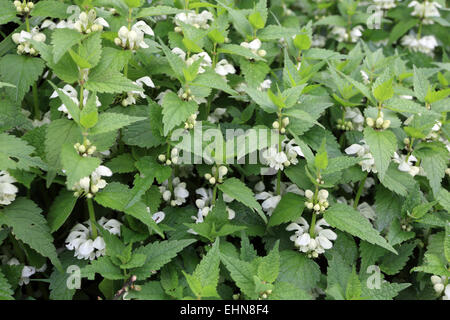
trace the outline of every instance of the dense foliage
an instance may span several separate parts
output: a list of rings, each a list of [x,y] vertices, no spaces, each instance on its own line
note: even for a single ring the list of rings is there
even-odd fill
[[[0,1],[0,299],[292,299],[450,299],[449,144],[450,126],[446,116],[450,108],[449,12],[443,0],[367,0],[236,0],[76,0]]]

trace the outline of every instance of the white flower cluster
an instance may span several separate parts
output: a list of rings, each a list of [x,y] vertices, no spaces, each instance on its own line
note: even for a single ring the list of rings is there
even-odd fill
[[[274,121],[272,125],[273,128],[277,130],[279,130],[280,133],[283,134],[286,132],[286,128],[289,124],[289,119],[290,118],[286,117],[281,120],[281,124],[279,121]]]
[[[189,130],[189,129],[193,129],[196,124],[196,122],[198,111],[195,113],[190,115],[186,121],[185,121],[184,125],[184,129]]]
[[[136,98],[139,97],[143,99],[147,98],[143,91],[135,91],[137,90],[133,91],[127,92],[127,96],[126,98],[122,100],[122,106],[127,106],[136,104]],[[154,88],[155,86],[153,82],[150,77],[146,76],[140,78],[133,82],[136,85],[142,88],[143,88],[144,85],[148,87]]]
[[[290,238],[299,249],[300,252],[307,253],[307,256],[311,258],[317,258],[320,254],[325,252],[325,250],[331,249],[333,245],[332,241],[337,239],[336,233],[331,230],[323,227],[329,227],[329,224],[323,219],[318,220],[315,224],[312,234],[310,232],[310,227],[307,221],[302,216],[298,220],[288,225],[286,229],[288,231],[296,231]]]
[[[264,49],[260,49],[262,44],[262,42],[257,38],[249,42],[243,42],[239,45],[250,50],[256,55],[261,56],[259,57],[264,57],[267,53]]]
[[[401,43],[402,45],[407,47],[411,50],[415,52],[420,52],[433,57],[434,55],[434,50],[438,45],[436,38],[434,36],[430,35],[419,38],[412,32],[408,35],[406,35],[402,38]]]
[[[90,176],[82,178],[81,180],[74,185],[73,189],[75,198],[85,194],[87,198],[91,198],[101,189],[107,186],[107,182],[101,177],[104,176],[109,177],[113,174],[111,170],[106,166],[100,165]]]
[[[198,29],[208,29],[209,27],[208,22],[214,20],[212,13],[204,9],[201,13],[197,13],[194,11],[182,12],[175,15],[174,21],[177,26],[175,29],[176,32],[181,32],[182,23],[187,24],[193,26]]]
[[[336,26],[332,29],[331,33],[336,36],[335,40],[338,42],[349,42],[356,43],[362,35],[363,28],[360,24],[351,29],[350,32],[347,32],[347,29],[343,27]]]
[[[265,150],[262,154],[263,161],[271,168],[277,171],[282,170],[292,164],[294,165],[298,163],[297,155],[298,156],[304,157],[301,148],[295,144],[295,139],[286,139],[282,141],[281,150],[280,152],[276,146],[272,146]]]
[[[204,67],[211,67],[212,65],[212,60],[210,56],[209,56],[207,52],[201,52],[193,55],[186,59],[186,53],[181,49],[177,47],[176,47],[172,49],[172,53],[173,53],[180,57],[185,63],[188,66],[192,65],[196,60],[202,59],[198,72],[200,74],[204,73],[205,71]]]
[[[92,240],[92,230],[90,221],[87,221],[83,224],[79,223],[74,226],[65,241],[67,250],[74,250],[74,256],[79,259],[92,260],[104,255],[106,246],[103,237],[99,236]],[[114,219],[107,219],[103,217],[97,221],[99,225],[112,234],[120,236],[120,230],[122,223]]]
[[[13,3],[16,8],[17,13],[21,14],[25,13],[26,14],[30,12],[34,7],[34,3],[30,1],[19,1],[17,0],[13,2]]]
[[[210,188],[206,189],[204,188],[200,188],[196,190],[196,194],[200,195],[201,198],[197,199],[195,203],[198,209],[197,216],[190,216],[195,222],[196,224],[203,223],[205,218],[208,214],[213,209],[214,205],[212,205],[213,194],[213,190]],[[235,211],[227,206],[226,205],[226,210],[228,214],[228,219],[231,220],[235,218]],[[235,200],[231,197],[224,193],[223,195],[223,199],[225,203],[229,203]],[[192,234],[198,234],[194,230],[190,229],[187,231]]]
[[[366,118],[366,122],[369,127],[380,129],[388,129],[391,123],[391,121],[387,119],[385,121],[383,112],[380,112],[378,117],[377,117],[375,121],[373,118],[369,117]]]
[[[443,291],[444,293],[443,297],[442,295],[442,300],[450,300],[450,289],[449,278],[442,276],[433,275],[432,277],[431,275],[431,281],[433,285],[433,287],[436,293],[440,295]]]
[[[222,183],[223,181],[224,176],[227,175],[228,171],[227,167],[225,166],[219,166],[218,168],[214,167],[212,167],[211,174],[210,173],[206,173],[204,176],[207,181],[212,185],[216,184],[217,183]]]
[[[14,178],[6,171],[1,170],[3,171],[0,171],[0,205],[9,205],[15,200],[18,189],[13,183],[17,182],[15,178]]]
[[[261,205],[263,210],[267,215],[271,216],[281,199],[282,195],[288,193],[292,193],[300,195],[304,195],[304,192],[298,188],[298,186],[292,183],[285,183],[281,182],[280,195],[276,195],[274,191],[265,191],[265,186],[263,181],[259,181],[259,182],[255,184],[255,200],[263,200]],[[274,180],[274,184],[276,183]]]
[[[186,188],[186,182],[181,182],[179,178],[175,177],[172,181],[172,185],[173,193],[170,189],[168,180],[164,181],[163,183],[159,188],[161,194],[164,200],[174,207],[179,206],[185,203],[188,196],[189,196],[189,192]]]
[[[154,36],[153,30],[143,21],[139,21],[133,25],[130,30],[125,26],[121,27],[118,32],[118,37],[114,39],[116,45],[126,49],[132,50],[136,50],[140,48],[148,48],[149,46],[145,43],[144,38],[145,34],[149,35]]]
[[[74,148],[80,156],[85,157],[87,157],[91,155],[96,151],[96,147],[87,139],[81,144],[77,142],[74,146]]]
[[[89,33],[98,31],[102,31],[104,27],[109,27],[109,25],[105,19],[100,17],[97,18],[96,10],[92,9],[88,13],[84,12],[81,12],[77,20],[73,23],[73,29],[77,30],[78,32],[83,33],[89,34]]]
[[[353,144],[347,148],[345,149],[345,153],[351,155],[355,154],[360,157],[364,158],[366,159],[362,160],[359,164],[361,165],[363,171],[377,173],[377,170],[375,166],[375,161],[373,156],[370,152],[370,151],[369,147],[363,139],[359,142],[363,144],[359,145],[361,144]]]
[[[396,6],[395,0],[373,0],[378,9],[382,9],[389,10],[387,9],[395,8]]]
[[[410,175],[414,177],[416,175],[421,171],[419,166],[415,166],[414,164],[417,160],[417,158],[412,155],[400,155],[396,152],[395,152],[393,157],[393,161],[398,164],[399,164],[398,169],[400,171],[409,173]]]
[[[161,154],[158,156],[158,160],[166,165],[170,165],[174,164],[175,165],[179,163],[179,152],[178,148],[172,148],[170,156],[170,159],[165,156],[167,155]]]
[[[358,108],[346,108],[346,109],[344,113],[344,119],[348,119],[346,121],[342,119],[338,119],[337,123],[337,128],[343,130],[352,130],[363,131],[364,125],[364,117],[361,112]]]
[[[221,76],[224,77],[229,74],[235,74],[236,70],[235,70],[234,66],[225,59],[222,59],[217,63],[215,68],[215,72]]]
[[[23,30],[19,33],[13,33],[12,38],[13,42],[17,44],[17,53],[20,55],[28,54],[32,56],[35,56],[39,54],[38,50],[34,48],[30,41],[31,40],[38,42],[45,42],[46,38],[45,34],[40,32],[39,31],[38,27],[35,27],[29,32]]]
[[[220,121],[222,117],[226,115],[226,108],[216,108],[213,112],[209,114],[207,120],[212,123],[216,123]]]
[[[78,106],[79,104],[78,93],[76,89],[70,85],[66,84],[62,89],[59,89],[67,96]],[[65,104],[61,104],[58,108],[57,110],[62,112],[66,114],[68,118],[68,119],[72,119],[72,117],[69,112]],[[83,106],[87,103],[89,92],[87,89],[84,89],[83,94]],[[50,99],[57,98],[58,96],[58,91],[55,90],[50,97]],[[101,102],[99,100],[97,96],[96,99],[96,105],[97,107],[101,106]]]
[[[307,199],[307,201],[305,201],[305,205],[308,209],[313,210],[317,214],[322,213],[328,208],[329,204],[327,200],[329,195],[328,191],[324,189],[322,189],[318,191],[317,198],[314,197],[314,193],[310,190],[305,190],[305,195]]]
[[[18,284],[21,286],[29,284],[30,280],[30,277],[36,273],[37,272],[44,272],[48,266],[44,263],[41,268],[36,269],[36,268],[37,267],[24,265],[22,269],[20,278]],[[16,258],[12,258],[6,262],[7,265],[11,265],[12,266],[16,265],[20,265],[20,263]]]
[[[261,82],[257,88],[257,90],[261,91],[265,91],[269,89],[270,89],[272,82],[270,79],[268,79],[264,80],[262,83]],[[244,93],[245,91],[246,86],[244,89]]]
[[[412,13],[411,14],[412,16],[416,16],[422,19],[423,24],[434,24],[434,21],[430,18],[436,17],[440,17],[440,14],[438,9],[442,7],[439,3],[432,1],[428,1],[426,0],[422,3],[419,2],[414,0],[410,3],[409,3],[408,7],[414,7],[414,9]]]

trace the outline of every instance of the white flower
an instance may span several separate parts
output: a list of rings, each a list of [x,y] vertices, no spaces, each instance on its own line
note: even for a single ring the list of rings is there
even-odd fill
[[[220,121],[220,120],[226,113],[227,109],[225,108],[216,108],[213,112],[209,114],[207,120],[212,123],[216,123]]]
[[[179,178],[175,177],[172,181],[173,194],[168,185],[169,185],[168,180],[164,181],[162,185],[159,188],[164,200],[169,203],[173,206],[179,206],[186,202],[187,197],[189,196],[189,192],[186,188],[186,182],[181,182]]]
[[[59,90],[70,98],[77,106],[79,105],[78,94],[77,90],[73,87],[72,86],[67,84],[63,88]],[[59,110],[67,115],[68,119],[72,119],[72,117],[69,112],[65,104],[61,104],[58,108],[58,112]],[[88,90],[84,89],[83,94],[84,98],[83,99],[83,104],[84,106],[87,102],[89,94]],[[51,99],[56,98],[60,92],[59,93],[56,89],[49,98]],[[99,100],[97,96],[96,99],[96,105],[97,107],[101,106],[101,102]]]
[[[308,257],[316,257],[320,254],[325,252],[325,250],[331,249],[333,245],[332,241],[337,239],[337,235],[331,230],[323,227],[329,227],[328,223],[323,219],[318,220],[315,225],[314,228],[313,236],[311,236],[310,231],[310,227],[306,220],[302,216],[296,221],[288,225],[286,229],[288,231],[295,231],[294,235],[291,236],[290,239],[298,247],[300,252],[308,253]]]
[[[363,216],[367,219],[370,220],[375,220],[376,218],[376,213],[373,207],[371,206],[366,202],[362,202],[357,207],[357,209],[361,214]],[[350,205],[354,204],[353,203],[353,201],[352,201]]]
[[[346,28],[338,26],[336,26],[332,29],[331,33],[336,36],[336,41],[341,42],[347,42],[349,41],[355,44],[362,35],[363,28],[361,25],[357,25],[359,26],[356,26],[348,32]]]
[[[0,171],[0,205],[9,205],[15,200],[18,189],[13,183],[18,182],[6,171],[1,170],[3,171]]]
[[[380,9],[389,9],[394,8],[396,7],[395,0],[374,0],[376,6]]]
[[[43,120],[34,119],[32,124],[34,128],[35,127],[40,127],[46,124],[50,124],[51,122],[50,115],[51,117],[51,111],[49,111],[45,113],[42,119]]]
[[[45,42],[46,38],[45,33],[40,33],[38,27],[35,27],[29,32],[23,30],[19,33],[13,33],[12,38],[13,42],[17,44],[17,53],[21,55],[23,54],[38,55],[38,51],[34,48],[30,41],[31,40],[38,42]]]
[[[94,239],[92,239],[92,230],[90,221],[87,221],[83,224],[79,223],[74,226],[65,241],[67,250],[74,250],[74,256],[80,259],[91,260],[104,255],[106,246],[104,240],[101,236],[98,236]],[[110,233],[120,236],[120,227],[122,224],[118,221],[114,219],[109,220],[103,217],[97,221],[97,222]]]
[[[143,21],[139,21],[133,25],[130,30],[125,26],[121,27],[118,32],[118,38],[115,38],[114,41],[116,45],[132,50],[136,50],[140,48],[148,48],[149,46],[145,43],[144,38],[145,34],[149,35],[154,36],[153,30]]]
[[[122,105],[125,106],[136,104],[136,97],[140,97],[145,100],[146,96],[143,91],[131,91],[127,93],[127,97],[122,101]],[[150,77],[146,76],[145,76],[138,79],[134,82],[133,81],[134,84],[143,88],[144,85],[148,87],[154,88],[155,86]]]
[[[362,77],[364,84],[368,84],[370,83],[370,79],[368,74],[365,71],[361,70],[360,69],[360,73]]]
[[[394,154],[393,160],[394,162],[399,164],[398,169],[399,170],[403,172],[407,172],[413,177],[419,173],[420,169],[417,165],[416,167],[413,162],[415,162],[418,160],[412,155],[408,155],[410,156],[404,155],[400,155],[400,157],[396,151]]]
[[[196,60],[202,59],[198,72],[200,74],[205,72],[205,69],[202,67],[211,67],[212,63],[212,59],[211,58],[208,54],[207,52],[201,52],[197,54],[192,55],[190,58],[186,59],[186,53],[181,49],[177,47],[173,48],[171,52],[179,56],[185,63],[188,66],[192,65]]]
[[[102,17],[97,18],[96,11],[92,8],[88,13],[85,12],[81,12],[78,18],[79,19],[74,22],[73,28],[79,32],[88,34],[89,33],[103,30],[104,27],[109,27],[109,25],[106,21],[105,19],[101,18]]]
[[[263,192],[256,194],[255,197],[256,200],[263,200],[263,201],[261,205],[263,210],[267,215],[271,216],[281,199],[281,195],[275,195],[269,192],[263,191]]]
[[[282,150],[280,153],[276,147],[270,147],[263,152],[262,155],[264,162],[268,165],[273,169],[277,171],[279,170],[283,170],[285,164],[288,160],[287,156],[286,155]]]
[[[422,3],[417,2],[419,1],[411,1],[413,2],[409,3],[408,7],[414,7],[414,11],[410,14],[413,16],[417,16],[423,19],[423,24],[434,24],[434,22],[431,18],[436,17],[440,17],[440,14],[438,8],[442,7],[439,3],[431,1],[425,1]]]
[[[74,29],[74,22],[72,21],[68,21],[62,20],[57,23],[56,23],[51,20],[48,19],[44,20],[40,27],[40,29],[44,29],[47,28],[51,30],[56,29],[64,29],[62,28]]]
[[[234,74],[236,71],[233,65],[229,63],[226,59],[222,59],[216,64],[215,71],[218,74],[225,77],[226,75],[230,74]]]
[[[410,34],[403,37],[401,41],[402,45],[407,47],[411,50],[415,52],[421,52],[425,54],[430,56],[434,56],[433,50],[434,52],[434,50],[438,45],[437,41],[435,37],[431,35],[422,37],[418,39],[416,35],[412,32]]]
[[[106,166],[100,165],[89,177],[85,177],[75,184],[73,188],[75,192],[75,196],[79,196],[85,193],[89,197],[91,197],[101,189],[106,188],[107,182],[101,177],[104,176],[109,177],[113,174],[111,170]]]
[[[290,164],[294,164],[294,165],[298,163],[297,156],[305,157],[304,156],[301,149],[298,145],[295,145],[295,140],[293,139],[290,140],[286,139],[282,141],[282,148],[285,152],[287,159],[290,163]]]
[[[260,40],[256,38],[257,39],[255,39],[249,43],[248,42],[244,42],[240,43],[241,46],[250,50],[256,55],[260,55],[259,52],[260,49],[262,44]]]
[[[442,300],[450,300],[450,284],[447,284],[444,291],[444,297],[443,295]]]
[[[204,10],[200,13],[196,13],[195,11],[182,12],[175,15],[175,23],[178,27],[182,27],[182,23],[194,26],[195,28],[208,29],[209,27],[208,21],[214,21],[213,16],[210,11]]]
[[[345,149],[346,154],[355,154],[360,157],[364,158],[366,159],[362,160],[359,164],[361,165],[363,171],[372,172],[377,173],[377,170],[375,166],[375,162],[373,156],[370,152],[369,147],[365,142],[364,140],[361,140],[362,145],[356,144],[354,144]]]
[[[353,124],[353,128],[358,131],[363,131],[364,125],[364,117],[361,112],[358,108],[347,108],[345,111],[345,118],[350,120]]]
[[[318,34],[314,34],[316,35],[313,35],[311,46],[314,47],[324,47],[326,42],[326,37],[323,36]]]
[[[265,91],[269,89],[270,89],[272,82],[270,79],[267,79],[265,80],[259,85],[257,89],[260,91]]]
[[[25,284],[26,286],[30,281],[30,279],[29,279],[32,275],[36,273],[36,271],[35,267],[31,266],[24,266],[21,273],[21,277],[19,280],[19,285],[21,286]],[[20,265],[19,261],[15,258],[11,258],[7,263],[9,265]]]

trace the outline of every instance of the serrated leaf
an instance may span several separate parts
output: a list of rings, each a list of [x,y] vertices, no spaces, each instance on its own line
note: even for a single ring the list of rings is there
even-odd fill
[[[162,103],[162,109],[164,129],[164,135],[166,136],[169,132],[171,130],[185,121],[193,114],[197,111],[198,107],[197,103],[193,101],[184,101],[179,98],[176,94],[172,92],[168,92],[164,97]]]
[[[60,28],[53,31],[52,36],[51,42],[53,47],[53,63],[57,63],[71,47],[78,43],[83,39],[83,35],[79,32],[74,29],[64,28]]]
[[[41,214],[42,210],[31,200],[24,198],[17,198],[12,204],[5,208],[0,213],[0,224],[5,225],[12,228],[13,233],[17,240],[21,240],[43,256],[48,257],[55,266],[59,269],[61,269],[61,264],[57,256],[56,249],[53,243],[53,238],[51,235],[50,230],[45,219]]]
[[[349,233],[373,244],[376,244],[394,253],[398,252],[380,235],[378,231],[373,228],[369,221],[365,218],[357,211],[348,205],[340,204],[335,204],[325,211],[324,216],[325,220],[332,226],[341,230]]]
[[[48,224],[52,233],[58,230],[64,223],[70,215],[76,203],[77,199],[73,194],[73,192],[63,189],[62,189],[58,195],[53,201],[52,205],[50,207],[47,217]]]
[[[396,150],[397,148],[397,140],[395,135],[390,131],[377,131],[367,126],[364,130],[364,138],[367,144],[369,145],[370,151],[374,158],[375,162],[375,166],[378,172],[379,177],[382,180],[389,166],[391,158]]]
[[[296,220],[301,216],[305,207],[304,202],[305,202],[305,198],[296,194],[292,193],[286,193],[281,199],[277,206],[273,212],[269,220],[268,226],[275,226],[284,223]]]
[[[222,254],[220,254],[221,261],[222,261],[229,272],[232,278],[243,293],[251,299],[254,299],[258,296],[255,292],[255,284],[252,277],[256,275],[256,270],[254,266],[247,262],[239,260],[239,259]]]
[[[105,133],[117,130],[121,128],[129,125],[136,122],[146,120],[146,118],[142,117],[137,117],[125,115],[126,114],[108,112],[104,112],[99,115],[97,124],[89,131],[91,135],[96,135]]]
[[[66,171],[67,181],[67,185],[70,190],[73,187],[75,183],[79,182],[83,177],[88,177],[100,166],[101,162],[100,158],[92,157],[83,157],[79,155],[72,145],[63,145],[61,153],[61,161],[63,169]]]

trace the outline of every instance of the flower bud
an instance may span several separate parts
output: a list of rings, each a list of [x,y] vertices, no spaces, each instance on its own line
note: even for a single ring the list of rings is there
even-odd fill
[[[88,154],[91,155],[96,151],[96,147],[95,146],[91,146],[87,151]]]
[[[210,185],[211,184],[215,184],[216,183],[216,179],[213,177],[212,176],[209,180]]]
[[[161,162],[165,162],[166,158],[167,157],[163,154],[161,154],[158,156],[158,160]]]
[[[266,293],[264,293],[263,295],[262,293],[262,298],[264,299],[268,299],[266,298],[268,297]]]
[[[438,283],[433,286],[433,287],[436,293],[441,293],[444,289],[444,284],[440,283]]]
[[[173,164],[177,164],[179,159],[178,157],[172,157],[171,160]]]
[[[86,197],[89,199],[91,199],[93,196],[93,194],[91,193],[87,193]]]
[[[379,117],[377,118],[375,123],[377,128],[383,127],[382,126],[384,121],[382,117]]]
[[[117,46],[121,46],[121,40],[119,38],[115,38],[114,41],[114,42]]]
[[[80,153],[84,153],[86,151],[86,147],[84,145],[80,145],[78,148],[78,150]]]
[[[173,162],[169,159],[167,159],[165,163],[167,164],[165,165],[171,165],[172,163]]]
[[[307,189],[306,191],[305,189],[305,195],[308,199],[312,199],[312,198],[314,194],[311,190]]]
[[[172,207],[175,207],[176,205],[176,201],[175,200],[171,200],[170,204],[171,204]]]
[[[273,128],[275,129],[279,129],[279,122],[278,121],[274,121],[272,125]]]
[[[28,2],[27,5],[29,9],[32,9],[34,7],[34,3],[32,2]]]
[[[171,197],[171,193],[170,190],[165,190],[167,191],[164,191],[162,196],[165,201],[169,201]]]
[[[382,128],[385,129],[389,128],[391,121],[389,120],[384,120],[383,125],[382,123]]]
[[[320,210],[320,206],[321,205],[318,204],[314,205],[314,209],[315,211],[319,211]]]
[[[91,186],[91,191],[92,193],[96,193],[100,190],[99,189],[96,185],[92,185],[94,186]]]
[[[288,126],[289,124],[289,119],[290,118],[286,117],[282,119],[282,123],[284,127]]]
[[[177,33],[181,33],[182,31],[181,27],[177,26],[174,28],[174,31]]]
[[[219,169],[219,175],[221,176],[225,176],[228,172],[228,171],[227,167],[223,166],[220,166]]]
[[[442,281],[441,277],[436,275],[432,275],[431,277],[431,281],[433,284],[434,285],[442,282]]]
[[[266,56],[266,52],[267,53],[264,49],[260,49],[259,51],[258,49],[258,54],[261,58],[262,57]]]
[[[368,117],[367,119],[366,117],[366,122],[369,127],[373,127],[374,125],[374,120],[372,118]]]
[[[403,142],[405,145],[409,145],[410,144],[410,140],[408,137],[404,139]]]
[[[312,202],[306,202],[306,207],[311,210],[313,207],[314,206]]]
[[[280,133],[284,134],[286,132],[285,128],[281,128],[280,131]]]

